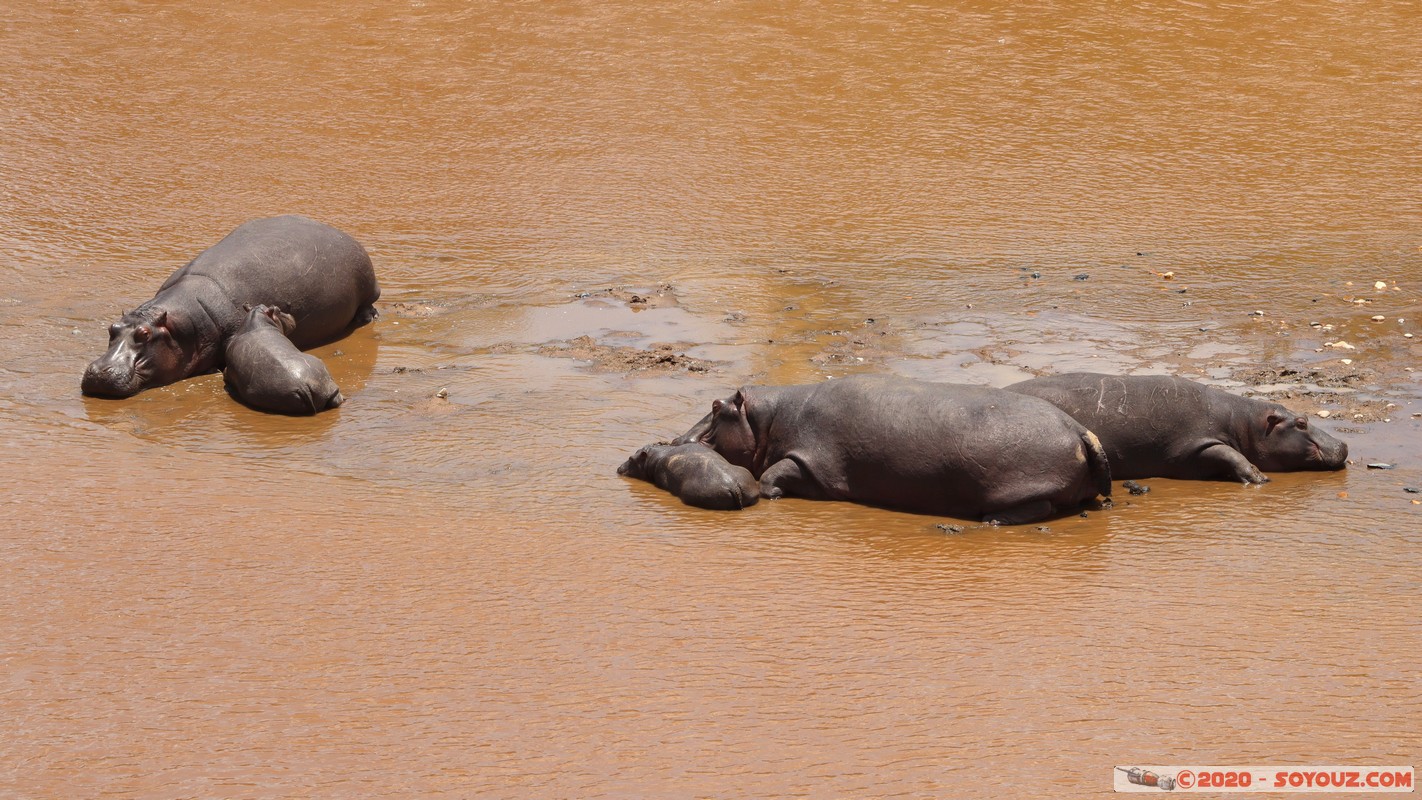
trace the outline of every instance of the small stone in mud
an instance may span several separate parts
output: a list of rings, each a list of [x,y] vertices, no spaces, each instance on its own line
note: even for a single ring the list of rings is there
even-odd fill
[[[936,524],[935,528],[945,533],[952,534],[959,534],[964,531],[964,527],[959,525],[949,524]]]
[[[335,350],[332,354],[333,357],[339,357],[344,355],[344,352],[341,350]]]
[[[1379,462],[1375,462],[1367,464],[1367,469],[1390,470],[1395,468],[1395,464]]]
[[[1422,494],[1422,488],[1414,487],[1404,487],[1403,490],[1404,492],[1412,494]]]
[[[1250,316],[1262,317],[1266,314],[1261,310],[1256,310],[1252,312],[1251,311]]]
[[[1081,281],[1086,281],[1090,277],[1088,273],[1081,273],[1074,276],[1072,280]]]
[[[1386,289],[1387,285],[1384,281],[1376,281],[1374,285],[1376,290],[1382,290]]]
[[[1374,322],[1382,322],[1387,318],[1383,315],[1373,315],[1370,319]]]
[[[441,399],[447,399],[449,393],[447,387],[442,387],[435,393],[434,397]]]
[[[1126,480],[1122,485],[1131,495],[1141,495],[1150,492],[1150,487],[1141,484],[1133,480]]]
[[[1321,410],[1316,414],[1321,418],[1327,418],[1331,415],[1332,411],[1326,410]]]
[[[1035,271],[1031,273],[1031,278],[1032,278],[1036,279],[1041,278],[1041,273],[1037,271]]]
[[[1043,525],[1039,526],[1036,526],[1035,529],[1037,532],[1044,533],[1049,533],[1051,529],[1048,526]]]

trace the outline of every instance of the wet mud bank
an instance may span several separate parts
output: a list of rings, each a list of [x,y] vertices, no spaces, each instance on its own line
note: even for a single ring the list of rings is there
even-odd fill
[[[1416,292],[1386,281],[1363,293],[1315,298],[1305,315],[1292,308],[1211,309],[1218,322],[1132,323],[1090,315],[1077,290],[1035,295],[1027,308],[1009,309],[1011,298],[982,294],[977,301],[940,314],[862,302],[848,313],[836,306],[835,281],[802,277],[793,301],[760,313],[686,297],[671,283],[649,290],[606,287],[578,292],[565,303],[509,310],[536,319],[558,318],[561,330],[541,342],[536,334],[519,341],[492,342],[469,357],[510,353],[569,360],[579,369],[611,378],[658,374],[668,381],[649,390],[694,398],[674,424],[648,422],[643,441],[628,441],[627,448],[674,436],[705,412],[710,399],[742,384],[811,381],[853,374],[884,372],[937,380],[998,386],[1059,371],[1087,370],[1121,374],[1172,374],[1285,405],[1351,443],[1358,479],[1409,486],[1422,478],[1422,467],[1399,452],[1422,444],[1422,379],[1415,366],[1422,351],[1412,313],[1418,308]],[[1363,467],[1380,459],[1403,470],[1383,477]],[[1393,500],[1416,506],[1414,495],[1400,492]],[[1136,287],[1123,283],[1107,291],[1130,292]],[[672,316],[641,313],[651,309],[670,309]],[[1138,496],[1127,503],[1151,502]]]

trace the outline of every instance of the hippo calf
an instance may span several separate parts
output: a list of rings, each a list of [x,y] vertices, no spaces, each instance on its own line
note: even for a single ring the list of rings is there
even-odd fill
[[[121,398],[223,367],[225,341],[245,323],[247,308],[263,304],[282,308],[296,320],[291,339],[300,350],[331,341],[353,326],[362,325],[378,316],[373,304],[380,294],[370,257],[357,241],[334,227],[300,216],[288,215],[246,222],[172,274],[153,297],[109,327],[109,349],[89,365],[80,384],[85,395]]]
[[[715,451],[699,443],[653,444],[640,448],[618,468],[617,474],[649,481],[675,495],[688,505],[715,510],[737,510],[755,504],[759,499],[759,484],[747,469],[731,464]]]
[[[1263,473],[1308,470],[1338,470],[1346,467],[1347,445],[1310,425],[1308,419],[1276,403],[1247,398],[1182,378],[1166,376],[1117,376],[1094,373],[1070,373],[1027,380],[1005,388],[1011,391],[1043,399],[1061,409],[1098,435],[1110,460],[1112,473],[1117,479],[1160,478],[1237,480],[1258,485],[1269,480]]]
[[[224,378],[227,386],[238,399],[257,409],[293,415],[308,415],[339,406],[344,401],[340,391],[323,362],[314,356],[300,352],[288,337],[297,324],[291,315],[269,306],[259,305],[250,310],[245,324],[226,341]]]
[[[759,479],[763,497],[795,496],[812,499],[846,500],[916,512],[964,517],[1005,524],[1020,524],[1075,510],[1098,495],[1111,495],[1111,475],[1105,452],[1090,431],[1047,402],[992,388],[931,383],[887,376],[861,376],[808,385],[742,388],[727,399],[713,401],[711,413],[675,441],[709,444],[730,463],[747,469]]]

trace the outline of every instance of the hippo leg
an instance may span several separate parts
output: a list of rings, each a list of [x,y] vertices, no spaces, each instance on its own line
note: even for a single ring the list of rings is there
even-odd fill
[[[1271,480],[1237,450],[1225,444],[1216,444],[1202,450],[1199,455],[1200,463],[1213,467],[1223,474],[1232,477],[1246,484],[1261,484]]]
[[[1018,525],[1038,521],[1051,515],[1055,509],[1050,500],[1042,499],[1023,503],[1007,509],[990,513],[983,516],[982,521],[987,524],[1002,525]]]
[[[783,496],[790,496],[808,499],[829,499],[823,490],[798,461],[787,457],[775,463],[763,472],[760,481],[761,496],[771,499],[777,499]]]
[[[372,305],[366,305],[357,311],[352,324],[353,327],[361,327],[371,322],[379,317],[379,311]]]

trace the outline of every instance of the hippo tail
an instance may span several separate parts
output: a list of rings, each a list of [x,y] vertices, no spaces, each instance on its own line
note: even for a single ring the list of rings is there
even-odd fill
[[[1108,457],[1098,437],[1091,431],[1085,430],[1082,439],[1086,449],[1086,457],[1088,469],[1095,484],[1097,494],[1104,498],[1110,498],[1112,491],[1112,480]]]

